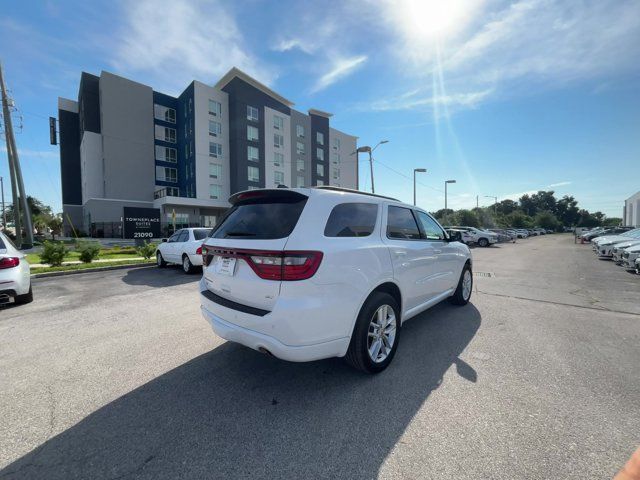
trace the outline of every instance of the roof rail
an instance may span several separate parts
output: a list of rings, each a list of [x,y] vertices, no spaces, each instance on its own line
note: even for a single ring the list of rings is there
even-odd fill
[[[308,188],[326,190],[341,192],[357,194],[371,196],[391,200],[401,202],[398,199],[373,193],[365,192],[353,189],[331,186],[313,186]]]

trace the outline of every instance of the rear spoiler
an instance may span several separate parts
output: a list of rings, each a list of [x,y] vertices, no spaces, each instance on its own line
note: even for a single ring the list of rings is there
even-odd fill
[[[305,200],[309,197],[301,193],[287,189],[277,188],[279,189],[269,189],[249,190],[238,192],[229,197],[229,203],[234,206],[246,203],[254,203],[274,201],[290,202],[294,203],[300,201]]]

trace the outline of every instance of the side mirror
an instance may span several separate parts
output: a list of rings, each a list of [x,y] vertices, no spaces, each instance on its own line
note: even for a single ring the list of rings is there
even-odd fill
[[[167,238],[162,238],[162,242],[165,243],[167,242]]]
[[[452,242],[462,242],[462,236],[461,232],[457,231],[455,231],[449,233],[449,241]]]

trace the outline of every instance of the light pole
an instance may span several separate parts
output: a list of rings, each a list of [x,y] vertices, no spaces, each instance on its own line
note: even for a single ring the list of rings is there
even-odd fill
[[[5,207],[4,194],[3,177],[0,176],[0,191],[2,210],[2,223],[3,229],[6,229],[6,218]]]
[[[456,183],[456,180],[446,180],[445,183],[445,215],[447,214],[446,209],[447,211],[447,188],[448,184],[455,183]]]
[[[379,145],[384,144],[390,142],[387,140],[381,140],[372,148],[369,146],[364,146],[357,148],[356,153],[366,152],[369,154],[370,170],[372,189],[372,193],[375,193],[374,181],[373,168],[373,160],[372,153]]]
[[[492,196],[486,195],[483,197],[488,198],[493,198],[494,200],[494,213],[497,213],[497,196]]]
[[[428,169],[422,168],[415,168],[413,171],[413,205],[416,206],[416,174],[417,172],[422,173],[426,173]]]

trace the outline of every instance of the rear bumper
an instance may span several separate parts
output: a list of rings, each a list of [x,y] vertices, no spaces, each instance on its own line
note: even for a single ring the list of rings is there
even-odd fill
[[[269,353],[278,358],[294,362],[304,362],[340,356],[344,356],[348,347],[350,339],[344,338],[308,345],[287,345],[273,337],[229,322],[217,315],[205,306],[205,300],[203,296],[203,303],[201,310],[204,317],[210,324],[215,333],[226,340],[241,344],[264,353]],[[216,310],[230,310],[219,305]]]

